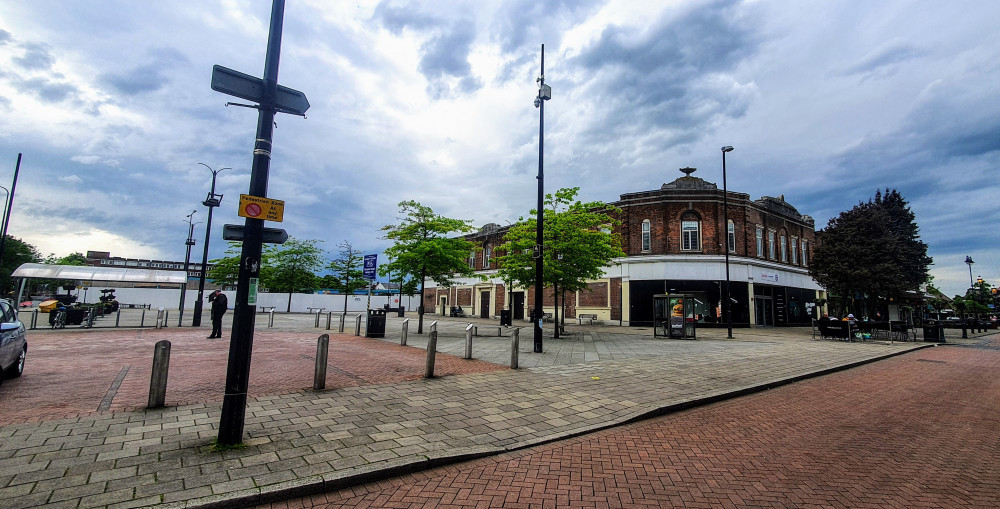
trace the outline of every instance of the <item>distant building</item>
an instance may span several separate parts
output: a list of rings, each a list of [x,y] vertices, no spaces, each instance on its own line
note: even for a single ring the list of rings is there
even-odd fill
[[[87,251],[85,264],[89,266],[104,266],[128,268],[133,268],[184,271],[184,262],[144,259],[115,257],[111,256],[110,252],[98,251]],[[188,279],[197,281],[200,277],[202,264],[199,262],[191,261],[188,265]],[[206,265],[206,272],[213,268],[215,265],[210,263]]]
[[[821,286],[810,277],[807,266],[815,243],[815,224],[811,216],[801,214],[781,196],[751,200],[748,194],[728,191],[728,224],[724,218],[723,192],[717,185],[693,176],[695,168],[681,168],[684,175],[658,189],[624,194],[613,205],[622,210],[619,231],[626,256],[615,266],[605,268],[605,277],[588,283],[589,290],[566,295],[565,309],[568,320],[582,313],[597,315],[600,322],[639,326],[653,325],[653,296],[657,294],[691,294],[696,318],[701,324],[725,324],[723,304],[726,275],[724,246],[728,247],[733,325],[740,326],[809,325],[814,299],[826,297]],[[481,249],[470,254],[469,264],[488,280],[464,278],[450,288],[438,288],[431,281],[423,299],[426,310],[447,315],[450,306],[462,306],[466,314],[483,317],[499,316],[498,309],[510,309],[515,320],[528,316],[534,297],[534,287],[506,288],[503,281],[489,275],[496,273],[496,252],[508,228],[491,223],[466,238],[477,243]],[[555,302],[550,288],[543,297],[545,314],[554,311]]]

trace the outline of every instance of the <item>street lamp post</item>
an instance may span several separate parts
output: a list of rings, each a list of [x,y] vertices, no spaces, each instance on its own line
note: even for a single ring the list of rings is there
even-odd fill
[[[12,209],[14,194],[15,190],[22,158],[22,154],[19,152],[17,159],[12,184],[7,196],[5,203],[5,210],[3,218],[2,227],[0,227],[0,263],[2,261],[10,216]]]
[[[206,199],[202,204],[208,208],[208,216],[206,226],[206,232],[200,273],[198,293],[194,308],[194,315],[192,321],[192,326],[197,327],[201,325],[201,319],[203,303],[203,295],[206,278],[206,270],[209,247],[210,234],[212,225],[213,208],[217,207],[221,204],[222,194],[215,194],[217,173],[231,168],[222,168],[218,170],[213,169],[205,163],[198,163],[209,169],[212,173],[212,181],[211,190]]]
[[[193,209],[192,213],[187,216],[187,221],[189,224],[189,233],[185,242],[186,248],[186,252],[184,266],[185,279],[181,291],[179,307],[178,327],[182,326],[187,286],[191,248],[195,243],[193,236],[193,230],[195,223],[192,222],[192,217],[197,211]]]
[[[551,98],[551,87],[544,84],[544,44],[541,44],[541,59],[540,74],[536,81],[539,85],[538,93],[534,101],[535,107],[539,109],[539,141],[537,206],[536,215],[536,243],[534,252],[535,260],[535,286],[533,324],[534,353],[541,353],[543,349],[542,330],[543,280],[543,245],[544,241],[543,232],[544,185],[543,158],[544,103]]]
[[[725,287],[726,301],[726,314],[728,333],[727,339],[733,339],[733,332],[731,310],[732,304],[730,292],[729,237],[728,198],[728,194],[726,176],[726,153],[734,150],[733,146],[724,146],[721,148],[722,154],[722,158],[724,197],[724,228],[725,234],[724,247],[725,259],[726,281]]]
[[[971,256],[967,256],[964,263],[965,263],[969,266],[970,282],[970,288],[974,286],[972,274],[972,264],[974,264],[975,263]]]

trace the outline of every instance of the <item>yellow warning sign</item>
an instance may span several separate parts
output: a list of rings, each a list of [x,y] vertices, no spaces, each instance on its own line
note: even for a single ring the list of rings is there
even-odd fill
[[[282,222],[283,216],[284,201],[267,198],[241,194],[239,206],[238,215],[242,217],[258,219],[277,222]]]

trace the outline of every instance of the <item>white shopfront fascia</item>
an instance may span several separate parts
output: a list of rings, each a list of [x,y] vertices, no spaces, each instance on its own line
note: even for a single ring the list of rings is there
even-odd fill
[[[620,259],[620,273],[622,277],[631,280],[723,281],[726,279],[724,256],[702,255],[667,255],[663,256],[633,257]],[[807,267],[790,267],[757,259],[730,256],[730,281],[818,290],[824,289],[809,276]],[[619,271],[610,268],[607,272],[614,273]]]

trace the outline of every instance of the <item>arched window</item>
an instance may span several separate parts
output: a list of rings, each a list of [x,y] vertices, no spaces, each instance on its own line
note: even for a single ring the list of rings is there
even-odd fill
[[[727,226],[727,236],[728,248],[729,252],[736,252],[736,241],[735,226],[734,221],[730,219]]]
[[[483,250],[483,269],[489,269],[490,267],[491,251],[491,247],[486,243]]]
[[[469,268],[471,269],[475,269],[475,260],[476,250],[471,250],[470,253],[468,260]]]
[[[791,239],[790,249],[791,259],[791,263],[795,266],[797,263],[798,257],[797,253],[798,247],[798,238],[793,236]]]
[[[773,260],[776,259],[776,255],[775,236],[776,234],[774,230],[768,230],[768,258]]]
[[[687,212],[682,217],[681,226],[682,250],[687,251],[698,251],[701,249],[700,236],[700,218],[693,212]]]
[[[650,220],[647,219],[642,221],[641,242],[641,252],[651,252],[651,227]]]
[[[780,237],[780,258],[782,263],[787,263],[787,237],[783,231]]]

